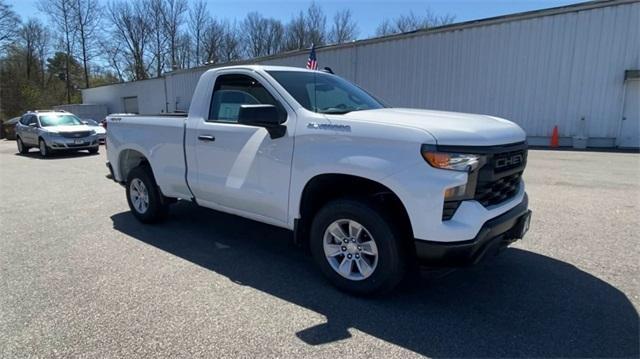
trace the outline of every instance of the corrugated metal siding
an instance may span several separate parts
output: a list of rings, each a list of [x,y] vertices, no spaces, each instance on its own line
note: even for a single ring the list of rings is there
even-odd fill
[[[88,104],[102,104],[107,105],[109,113],[113,113],[124,112],[124,97],[138,97],[138,108],[141,113],[155,113],[166,112],[165,107],[164,79],[160,78],[146,80],[105,86],[82,90],[83,103]]]
[[[554,125],[558,125],[562,136],[586,135],[593,138],[616,138],[618,134],[621,118],[625,69],[640,69],[640,4],[636,2],[553,15],[465,28],[445,32],[427,33],[346,47],[318,49],[319,67],[329,66],[338,74],[357,83],[392,106],[426,108],[489,114],[509,119],[521,125],[530,136],[549,136]],[[198,79],[205,68],[166,75],[169,110],[187,110]],[[107,101],[110,105],[130,93],[152,93],[160,99],[162,86],[144,82],[102,87],[83,91],[84,102]],[[291,56],[268,59],[259,63],[303,67],[308,54],[300,53]],[[140,111],[147,111],[158,103],[150,101],[140,101]]]

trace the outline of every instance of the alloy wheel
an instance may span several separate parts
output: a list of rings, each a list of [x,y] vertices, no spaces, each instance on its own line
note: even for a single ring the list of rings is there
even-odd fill
[[[359,223],[350,219],[340,219],[331,223],[326,229],[323,238],[323,242],[324,254],[332,269],[345,278],[356,281],[363,280],[372,275],[375,270],[378,263],[378,249],[375,241],[373,237],[367,229]]]
[[[130,184],[130,198],[134,208],[138,213],[143,214],[148,210],[149,206],[149,197],[147,188],[144,183],[144,182],[137,178],[134,178]]]

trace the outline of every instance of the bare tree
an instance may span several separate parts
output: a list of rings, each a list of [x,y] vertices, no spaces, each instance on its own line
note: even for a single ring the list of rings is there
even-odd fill
[[[301,12],[296,16],[291,19],[286,28],[286,38],[285,49],[290,50],[307,48],[314,44],[317,46],[325,44],[327,39],[326,28],[326,16],[320,7],[313,1],[306,12]]]
[[[118,41],[124,44],[124,49],[131,74],[133,79],[138,80],[147,78],[146,54],[147,46],[147,42],[150,36],[150,28],[147,10],[142,2],[137,2],[133,4],[126,1],[114,1],[109,4],[107,12],[114,28],[114,35]]]
[[[105,39],[99,42],[99,47],[103,57],[109,65],[115,72],[119,82],[124,82],[123,69],[123,64],[125,61],[123,57],[124,53],[122,46],[122,42],[118,41],[110,41]]]
[[[92,56],[97,43],[97,31],[100,25],[102,14],[102,9],[97,0],[74,0],[75,2],[73,9],[76,23],[75,22],[80,48],[80,52],[79,56],[82,61],[84,76],[85,88],[89,88],[89,62]]]
[[[265,41],[266,54],[268,55],[275,54],[283,50],[284,44],[284,40],[285,28],[283,24],[279,20],[273,19],[267,19],[267,24],[266,25],[267,29],[266,34],[264,41]]]
[[[383,36],[392,34],[401,33],[445,25],[452,23],[455,19],[454,15],[447,14],[439,16],[427,9],[425,15],[419,16],[412,12],[406,15],[402,15],[393,20],[386,19],[376,28],[376,36]]]
[[[177,63],[180,68],[188,68],[192,60],[193,48],[193,43],[192,38],[186,32],[179,35],[177,40],[176,57]]]
[[[43,64],[40,60],[39,55],[44,55],[39,52],[44,44],[48,42],[48,39],[44,25],[37,19],[31,18],[23,25],[19,32],[22,45],[24,49],[25,56],[26,76],[27,80],[30,80],[32,76],[33,70],[38,70]]]
[[[17,37],[17,31],[19,28],[20,21],[18,17],[12,9],[10,5],[6,4],[4,0],[0,0],[0,50],[5,46],[10,43],[14,41]]]
[[[392,34],[396,33],[395,32],[394,26],[391,21],[392,20],[386,19],[384,19],[377,27],[375,32],[376,36],[384,36]]]
[[[326,16],[319,5],[314,2],[313,1],[307,10],[306,20],[307,36],[307,46],[314,44],[317,46],[322,45],[326,43]]]
[[[350,9],[345,9],[337,12],[334,16],[331,30],[329,34],[329,40],[333,43],[342,43],[357,39],[358,32],[357,25],[353,18]]]
[[[206,62],[211,63],[217,63],[221,61],[221,51],[223,35],[225,30],[223,24],[214,19],[210,19],[205,27],[203,34],[202,45],[203,57]]]
[[[145,6],[149,12],[149,27],[151,40],[150,47],[153,54],[153,58],[152,62],[155,67],[155,76],[159,78],[164,70],[167,40],[164,28],[163,18],[166,6],[164,0],[145,0]]]
[[[67,99],[67,103],[71,103],[71,85],[70,72],[71,60],[73,53],[76,35],[76,28],[74,25],[74,0],[40,0],[38,6],[40,11],[49,15],[51,21],[51,25],[57,29],[57,33],[61,40],[65,49],[65,84]]]
[[[35,49],[37,57],[40,61],[41,81],[41,86],[43,89],[46,85],[46,63],[48,54],[49,54],[51,38],[49,33],[44,26],[42,26],[37,37],[35,44]]]
[[[180,28],[184,21],[184,15],[187,10],[187,4],[186,0],[166,0],[164,10],[162,15],[164,30],[169,43],[169,49],[171,64],[171,68],[174,69],[178,68],[176,53],[177,52],[178,38],[180,34]]]
[[[257,12],[249,12],[241,25],[243,30],[246,46],[247,53],[249,57],[257,57],[265,55],[267,52],[265,41],[267,37],[267,30],[268,21]]]
[[[221,62],[230,62],[238,60],[242,58],[241,51],[242,53],[241,43],[241,39],[239,35],[240,32],[238,28],[238,24],[234,22],[234,23],[225,22],[223,26],[223,30],[220,47]]]
[[[189,11],[189,26],[190,34],[193,40],[194,52],[194,63],[198,66],[201,62],[201,48],[203,33],[210,19],[210,16],[207,9],[207,4],[202,0],[198,0]]]
[[[287,25],[286,30],[286,44],[285,46],[287,50],[303,49],[306,45],[307,35],[307,29],[305,17],[303,12],[301,10],[297,16],[291,19]]]

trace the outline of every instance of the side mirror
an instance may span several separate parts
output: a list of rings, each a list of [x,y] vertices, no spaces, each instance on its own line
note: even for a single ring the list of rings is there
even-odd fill
[[[283,137],[286,131],[286,126],[281,125],[277,108],[275,106],[266,104],[260,104],[258,105],[241,105],[238,116],[238,123],[246,125],[266,128],[272,139]]]
[[[82,121],[81,120],[82,124],[87,125],[90,123],[87,121]]]

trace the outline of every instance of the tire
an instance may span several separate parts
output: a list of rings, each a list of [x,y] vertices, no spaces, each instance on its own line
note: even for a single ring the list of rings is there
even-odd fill
[[[43,139],[39,139],[38,144],[40,155],[41,157],[45,158],[49,156],[50,155],[50,151],[48,147]]]
[[[18,150],[20,154],[27,154],[29,151],[29,147],[24,144],[20,137],[17,137],[17,144]]]
[[[97,154],[99,150],[99,147],[97,146],[93,148],[91,148],[88,150],[89,154]]]
[[[131,170],[128,176],[126,186],[126,195],[128,204],[133,215],[142,223],[154,223],[165,219],[168,214],[168,206],[164,200],[154,179],[150,167],[142,165]]]
[[[314,259],[331,283],[341,290],[356,295],[382,294],[395,288],[404,277],[406,270],[406,256],[402,242],[402,231],[395,228],[389,216],[373,202],[355,199],[338,199],[330,202],[318,211],[311,225],[310,248]],[[335,247],[339,237],[329,233],[347,234],[347,242],[342,242],[339,247]],[[341,228],[343,232],[336,232],[336,226]],[[345,264],[349,255],[352,262]],[[334,256],[328,253],[340,253]],[[370,254],[377,252],[376,257]],[[358,231],[359,226],[364,227]],[[374,241],[373,245],[368,241]],[[343,272],[339,273],[341,267]],[[358,238],[353,242],[354,237]]]

